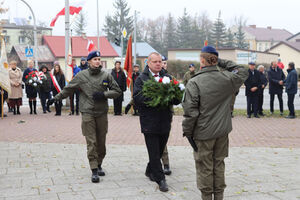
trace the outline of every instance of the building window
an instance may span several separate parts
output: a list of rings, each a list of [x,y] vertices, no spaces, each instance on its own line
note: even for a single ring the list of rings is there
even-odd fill
[[[6,44],[8,44],[10,39],[10,36],[4,36],[4,40]]]
[[[19,36],[19,44],[25,44],[25,42],[26,38],[23,36]]]
[[[101,61],[101,63],[102,67],[106,69],[107,67],[107,61]]]

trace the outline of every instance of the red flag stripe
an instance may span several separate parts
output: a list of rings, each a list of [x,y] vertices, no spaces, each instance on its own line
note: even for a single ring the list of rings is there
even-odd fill
[[[82,9],[82,7],[78,7],[70,6],[69,9],[69,13],[72,15],[76,14],[74,13],[78,14]],[[55,23],[59,16],[65,15],[65,8],[63,8],[55,17],[51,22],[50,25],[52,28],[55,24]]]
[[[131,87],[130,86],[132,80],[131,76],[132,78],[132,70],[133,72],[132,65],[132,36],[130,36],[130,37],[127,44],[127,49],[125,61],[124,68],[124,70],[128,71],[127,72],[127,87]]]

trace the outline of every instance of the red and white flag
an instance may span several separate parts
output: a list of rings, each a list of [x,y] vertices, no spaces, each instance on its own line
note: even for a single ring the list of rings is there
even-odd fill
[[[87,48],[88,52],[90,52],[94,49],[95,45],[92,40],[88,40]]]
[[[82,7],[81,6],[77,7],[73,6],[71,6],[70,5],[69,10],[70,15],[79,14],[79,13],[82,9]],[[55,23],[59,16],[61,16],[65,15],[65,8],[64,8],[55,16],[56,17],[52,19],[50,26],[52,27],[56,24]]]

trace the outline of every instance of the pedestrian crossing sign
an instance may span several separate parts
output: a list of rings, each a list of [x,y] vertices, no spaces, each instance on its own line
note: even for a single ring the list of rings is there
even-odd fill
[[[25,50],[25,56],[28,57],[33,57],[33,48],[30,48],[26,47]]]

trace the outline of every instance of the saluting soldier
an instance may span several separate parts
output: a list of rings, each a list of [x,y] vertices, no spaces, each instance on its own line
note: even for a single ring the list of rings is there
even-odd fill
[[[194,156],[196,168],[197,180],[197,188],[201,191],[203,200],[222,200],[225,187],[225,165],[224,160],[228,155],[228,135],[232,129],[232,122],[230,104],[232,100],[232,94],[236,93],[247,78],[248,73],[245,68],[241,67],[230,61],[218,60],[218,53],[214,47],[207,46],[202,49],[200,57],[200,70],[187,84],[183,101],[184,119],[182,124],[183,128],[183,135],[187,137],[194,149]],[[217,65],[225,70],[218,70]]]
[[[80,111],[82,115],[82,125],[81,123],[82,133],[85,137],[87,145],[87,155],[92,173],[91,181],[95,183],[100,181],[99,176],[104,176],[105,174],[102,168],[102,163],[106,153],[106,148],[105,144],[108,125],[107,112],[108,114],[108,98],[116,98],[121,95],[121,91],[118,85],[111,75],[103,70],[100,64],[100,51],[94,51],[88,54],[87,60],[89,66],[88,70],[84,70],[78,73],[61,92],[47,103],[52,105],[55,101],[59,101],[69,96],[77,89],[81,90],[80,97]]]

